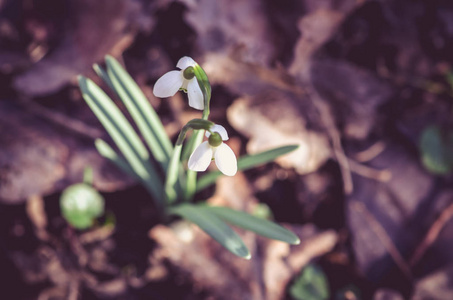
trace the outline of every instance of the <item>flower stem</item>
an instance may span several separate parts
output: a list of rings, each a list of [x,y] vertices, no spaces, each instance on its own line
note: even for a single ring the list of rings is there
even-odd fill
[[[204,104],[204,108],[202,116],[202,120],[207,120],[209,116],[210,112],[211,88],[208,78],[204,70],[197,64],[194,68],[195,75],[203,94]],[[191,201],[196,191],[197,172],[188,169],[187,174],[186,187],[184,190],[184,199],[187,201]],[[194,137],[194,143],[192,143],[192,148],[190,152],[191,154],[195,150],[198,145],[202,142],[204,133],[205,130],[196,130]]]
[[[170,204],[174,203],[177,199],[178,195],[177,188],[181,189],[184,184],[183,182],[179,182],[179,187],[178,184],[178,175],[181,175],[182,169],[180,165],[180,161],[182,148],[183,143],[188,130],[191,129],[198,129],[196,133],[205,131],[203,130],[208,130],[215,124],[205,119],[194,119],[190,121],[182,128],[177,140],[168,166],[165,184],[165,189],[166,203]],[[179,176],[180,180],[184,176]],[[184,197],[186,193],[185,191]]]
[[[166,179],[165,184],[165,188],[166,204],[169,205],[175,202],[178,195],[176,191],[176,186],[177,182],[180,163],[181,152],[183,143],[188,130],[191,129],[189,123],[184,126],[181,131],[176,142],[170,161],[167,171]]]
[[[190,170],[187,171],[186,187],[184,190],[184,199],[189,203],[192,199],[194,194],[195,194],[196,190],[197,172]],[[193,134],[195,134],[194,138],[195,140],[192,146],[190,153],[194,153],[193,152],[196,148],[202,141],[205,130],[198,130]],[[209,105],[205,105],[205,108],[203,112],[202,119],[207,120],[209,115]]]

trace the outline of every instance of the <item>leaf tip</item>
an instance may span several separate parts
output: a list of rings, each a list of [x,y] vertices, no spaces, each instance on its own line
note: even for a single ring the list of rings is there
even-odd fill
[[[115,60],[114,59],[112,56],[107,54],[105,57],[105,61],[107,62]]]
[[[78,75],[77,77],[77,81],[79,85],[80,89],[81,87],[82,92],[84,92],[84,88],[86,87],[87,83],[87,78],[82,75]]]
[[[294,240],[289,243],[292,245],[299,245],[301,243],[300,239],[296,236]]]
[[[96,72],[100,71],[101,70],[102,70],[101,66],[98,64],[96,63],[92,65],[93,70]]]

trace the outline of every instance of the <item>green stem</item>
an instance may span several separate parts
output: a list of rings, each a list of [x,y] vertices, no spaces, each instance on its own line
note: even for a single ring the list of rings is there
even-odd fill
[[[83,178],[83,182],[88,185],[92,186],[93,184],[93,169],[91,167],[87,167],[84,169]]]
[[[177,200],[178,196],[178,190],[180,193],[182,187],[184,183],[180,181],[178,184],[178,177],[181,178],[180,173],[180,163],[182,148],[183,143],[188,130],[191,129],[200,131],[204,131],[200,129],[209,130],[215,124],[205,119],[193,119],[186,124],[182,129],[179,135],[172,153],[167,171],[167,175],[165,183],[165,188],[166,204],[173,204]]]
[[[184,199],[189,203],[192,199],[196,191],[197,177],[197,173],[196,171],[188,170],[187,172],[186,187],[184,195]],[[195,150],[198,145],[202,142],[204,133],[206,131],[202,130],[197,130],[195,133],[195,140],[192,146],[191,153]],[[207,120],[210,112],[209,111],[209,102],[208,104],[205,100],[205,105],[202,117],[203,120]]]
[[[211,88],[208,78],[204,70],[197,64],[194,68],[195,75],[203,94],[204,104],[204,108],[202,116],[202,120],[207,120],[209,116],[210,112]],[[184,199],[187,201],[191,201],[196,191],[197,172],[188,169],[187,174],[186,187],[184,191]],[[204,130],[197,130],[194,138],[195,140],[192,146],[190,153],[194,153],[193,152],[203,140]]]
[[[173,151],[167,171],[167,174],[165,184],[165,189],[166,201],[167,205],[171,204],[175,202],[177,198],[176,186],[179,173],[179,167],[182,145],[187,132],[191,128],[188,122],[182,129],[179,135]]]

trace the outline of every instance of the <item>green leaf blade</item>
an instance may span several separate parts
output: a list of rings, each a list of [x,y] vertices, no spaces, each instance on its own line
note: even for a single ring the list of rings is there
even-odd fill
[[[150,190],[157,201],[162,201],[163,191],[161,179],[154,168],[149,161],[149,154],[142,142],[122,113],[109,97],[92,81],[82,76],[79,76],[79,84],[83,97],[116,144],[124,156],[133,171]]]
[[[137,125],[153,155],[165,170],[168,164],[173,147],[157,114],[139,87],[123,67],[111,56],[106,56],[107,73],[115,90],[124,103]]]
[[[115,166],[121,170],[130,177],[141,180],[127,162],[112,149],[104,140],[100,139],[96,139],[95,142],[95,146],[98,151],[100,155],[112,162]]]
[[[98,76],[108,85],[110,89],[114,90],[113,84],[112,83],[107,73],[100,65],[96,64],[94,64],[93,67],[93,69]]]
[[[205,207],[205,209],[215,214],[220,218],[226,222],[231,224],[254,232],[260,235],[271,239],[278,240],[291,244],[296,245],[300,243],[300,240],[295,234],[283,227],[265,219],[258,218],[251,215],[247,213],[241,211],[237,211],[229,208],[223,207]]]
[[[299,145],[288,145],[261,152],[256,154],[248,155],[241,157],[238,161],[238,169],[242,170],[246,170],[254,167],[260,165],[270,162],[274,161],[278,157],[286,154],[298,149]]]
[[[178,215],[190,221],[198,226],[215,240],[232,253],[240,257],[247,259],[251,259],[251,254],[241,239],[228,225],[215,215],[206,210],[202,207],[188,204],[183,204],[170,209],[170,213]]]
[[[174,203],[176,201],[178,194],[178,190],[177,181],[180,169],[180,158],[182,149],[182,145],[176,145],[169,164],[167,171],[167,175],[165,183],[165,188],[166,200],[168,204]]]
[[[260,165],[273,161],[278,157],[286,154],[291,152],[295,150],[300,146],[296,145],[288,145],[261,152],[256,154],[248,155],[243,156],[238,159],[238,170],[247,170]],[[215,183],[218,177],[223,175],[219,170],[215,172],[211,172],[203,176],[198,180],[196,190],[199,191]]]

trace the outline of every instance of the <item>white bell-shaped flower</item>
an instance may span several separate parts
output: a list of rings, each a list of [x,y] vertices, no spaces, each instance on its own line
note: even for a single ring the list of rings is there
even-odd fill
[[[173,96],[181,89],[187,93],[188,93],[189,102],[189,106],[199,110],[204,110],[204,105],[203,94],[199,85],[197,79],[193,73],[193,69],[188,69],[197,65],[195,61],[191,58],[186,56],[180,59],[177,64],[177,68],[182,69],[168,72],[158,79],[153,88],[153,94],[157,97],[163,98]],[[185,72],[187,70],[190,72]]]
[[[208,131],[206,131],[206,136],[208,137],[208,141],[201,143],[190,156],[188,164],[189,169],[197,172],[204,171],[207,169],[211,161],[214,160],[219,170],[224,174],[228,176],[234,176],[237,171],[237,162],[235,154],[230,147],[222,142],[228,140],[228,135],[224,127],[220,125],[213,125],[210,130],[212,134]]]

